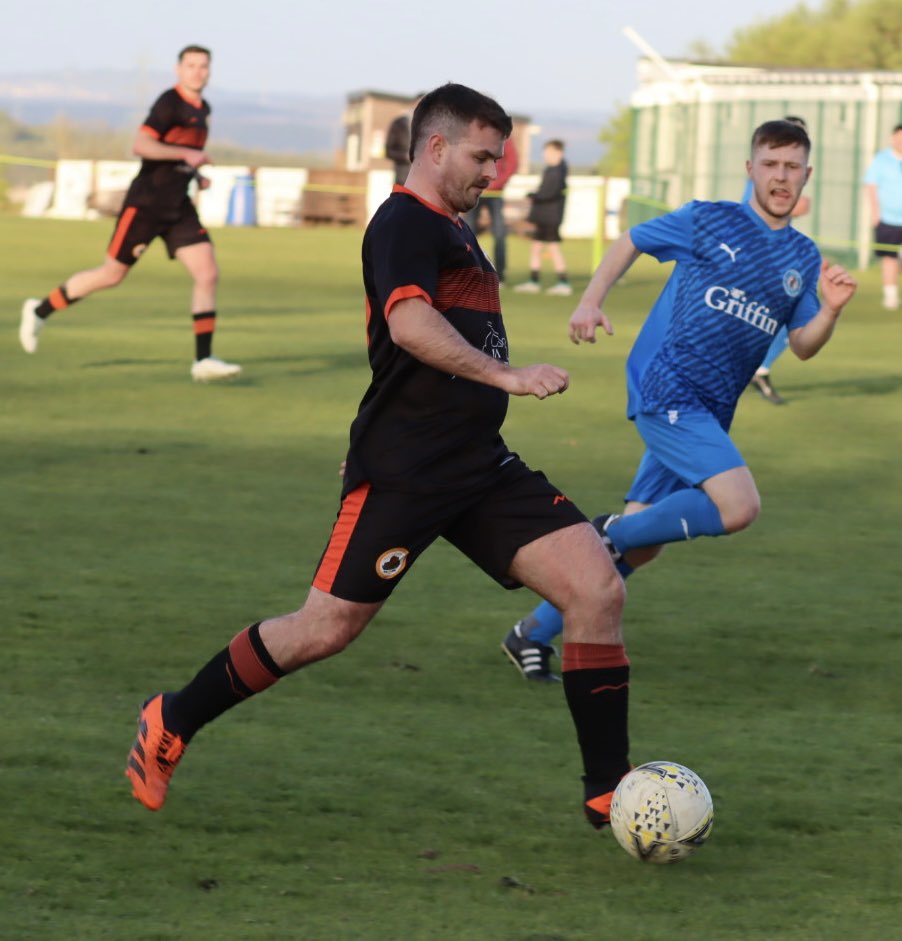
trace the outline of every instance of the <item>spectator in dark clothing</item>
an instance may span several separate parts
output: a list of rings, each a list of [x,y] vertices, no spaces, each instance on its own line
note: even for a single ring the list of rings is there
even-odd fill
[[[409,154],[410,144],[411,114],[406,112],[394,119],[389,126],[387,133],[385,145],[385,156],[394,163],[395,171],[395,183],[401,185],[405,184],[411,163]]]
[[[544,169],[539,188],[535,193],[529,194],[532,204],[526,220],[535,226],[530,255],[530,280],[515,287],[515,292],[538,293],[541,289],[539,280],[542,257],[545,253],[551,258],[557,278],[557,284],[547,289],[547,294],[568,296],[572,294],[560,245],[561,239],[559,229],[563,220],[566,191],[567,166],[564,156],[564,143],[559,140],[549,140],[543,148]]]

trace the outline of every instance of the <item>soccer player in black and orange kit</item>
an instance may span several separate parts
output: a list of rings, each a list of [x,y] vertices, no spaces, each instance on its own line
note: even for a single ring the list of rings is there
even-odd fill
[[[158,97],[134,141],[133,152],[142,159],[140,170],[128,191],[103,263],[99,267],[75,273],[43,299],[26,299],[21,312],[19,336],[22,347],[28,354],[37,352],[38,337],[48,317],[95,292],[119,285],[155,237],[162,237],[171,258],[180,260],[193,279],[191,307],[195,339],[195,359],[190,370],[194,380],[203,382],[230,378],[240,373],[240,366],[212,357],[212,342],[216,319],[216,295],[218,271],[212,243],[186,191],[193,177],[202,189],[209,184],[197,170],[210,161],[204,150],[208,134],[207,119],[211,108],[201,95],[209,79],[211,53],[202,46],[191,45],[180,51],[176,68],[178,84]]]
[[[449,83],[424,96],[413,114],[410,174],[374,215],[363,240],[363,268],[371,381],[351,429],[340,511],[304,605],[297,612],[256,623],[240,632],[179,691],[156,694],[144,704],[126,770],[136,798],[152,811],[162,807],[173,771],[193,735],[209,721],[293,671],[339,652],[361,633],[424,550],[441,535],[506,588],[526,585],[563,607],[565,623],[564,690],[575,723],[585,771],[584,811],[595,826],[606,824],[612,790],[629,767],[627,724],[629,669],[620,626],[624,587],[596,530],[564,495],[507,448],[500,433],[510,394],[543,399],[568,388],[568,373],[550,364],[511,367],[500,306],[497,274],[461,215],[473,207],[494,176],[512,121],[496,102],[464,86]]]

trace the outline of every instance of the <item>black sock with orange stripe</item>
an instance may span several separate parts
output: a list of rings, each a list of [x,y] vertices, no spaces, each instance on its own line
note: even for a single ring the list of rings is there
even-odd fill
[[[58,310],[63,309],[77,302],[80,298],[71,298],[66,291],[65,285],[62,285],[53,291],[39,303],[34,312],[40,319],[45,319]]]
[[[196,350],[195,359],[199,361],[212,355],[212,341],[215,328],[216,310],[192,314]]]
[[[611,791],[629,769],[628,700],[630,664],[623,645],[564,643],[562,653],[562,679],[566,697],[576,729],[582,755],[587,799]]]
[[[211,659],[184,688],[177,692],[164,694],[163,711],[164,724],[168,730],[181,736],[186,743],[204,725],[247,698],[266,689],[286,674],[269,655],[260,637],[259,622],[237,634],[227,647]]]

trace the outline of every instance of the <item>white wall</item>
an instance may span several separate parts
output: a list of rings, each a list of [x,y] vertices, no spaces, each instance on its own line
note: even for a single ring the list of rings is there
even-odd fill
[[[58,218],[89,218],[88,200],[105,192],[120,192],[126,189],[137,169],[137,161],[82,161],[60,160],[57,165],[52,204],[44,214]],[[619,233],[619,212],[622,201],[629,191],[629,181],[625,179],[572,175],[568,179],[568,190],[562,234],[565,239],[591,238],[596,235],[600,219],[604,219],[606,239],[616,238]],[[256,169],[255,184],[257,224],[261,226],[289,226],[297,224],[301,195],[309,177],[306,168],[260,168]],[[211,184],[208,189],[198,192],[193,183],[191,191],[195,197],[202,222],[209,227],[224,226],[227,221],[230,197],[237,178],[250,172],[247,166],[204,166],[201,171]],[[372,170],[367,175],[367,219],[371,217],[390,193],[394,178],[393,170]],[[517,174],[512,177],[504,191],[509,200],[524,199],[528,193],[538,188],[540,176]],[[43,202],[36,199],[31,204],[31,212]],[[604,197],[605,207],[599,204]]]
[[[600,219],[605,219],[605,238],[612,239],[619,235],[619,215],[622,201],[629,192],[629,180],[625,178],[608,178],[595,176],[569,175],[567,179],[567,195],[561,233],[563,239],[592,238],[597,234]],[[517,174],[512,177],[505,188],[505,197],[509,200],[522,199],[539,188],[540,176],[536,174],[527,175]],[[606,206],[600,205],[603,198]]]

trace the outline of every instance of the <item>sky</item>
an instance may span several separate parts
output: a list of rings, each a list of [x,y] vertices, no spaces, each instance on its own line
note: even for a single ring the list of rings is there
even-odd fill
[[[0,75],[31,73],[49,69],[169,70],[180,47],[195,42],[212,48],[214,55],[210,93],[219,88],[247,92],[335,95],[366,89],[412,94],[452,79],[493,95],[507,110],[524,112],[545,109],[609,112],[615,105],[627,103],[636,83],[637,48],[621,33],[629,25],[666,58],[684,55],[695,39],[721,51],[734,30],[790,11],[799,0],[759,0],[753,5],[716,0],[472,0],[433,2],[402,0],[194,0],[190,3],[159,0],[152,4],[124,3],[120,0],[93,0],[85,4],[64,0],[34,0],[16,5],[15,15],[4,17],[0,46]]]

